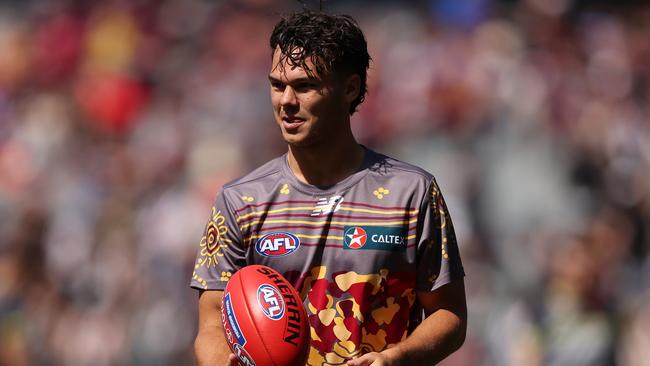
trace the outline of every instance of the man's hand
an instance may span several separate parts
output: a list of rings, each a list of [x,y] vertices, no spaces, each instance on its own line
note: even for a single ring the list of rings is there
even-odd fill
[[[227,366],[239,366],[240,364],[236,355],[231,353],[230,355],[229,353],[228,359]]]
[[[385,351],[381,353],[375,352],[368,353],[358,358],[348,361],[347,364],[349,366],[397,366],[397,364]]]

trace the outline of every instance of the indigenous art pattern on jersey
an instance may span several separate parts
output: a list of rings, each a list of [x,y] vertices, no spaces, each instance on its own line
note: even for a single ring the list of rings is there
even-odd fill
[[[199,254],[193,272],[193,278],[195,279],[205,287],[207,287],[207,282],[197,274],[197,270],[201,267],[216,267],[220,257],[223,257],[223,250],[227,249],[232,242],[227,236],[228,232],[225,217],[213,206],[211,217],[206,227],[205,232],[200,242]],[[230,273],[223,272],[222,277],[230,277]]]
[[[264,264],[283,274],[302,296],[309,320],[312,340],[308,364],[316,366],[343,365],[350,359],[372,351],[381,351],[401,341],[422,319],[422,307],[416,300],[416,291],[432,291],[453,280],[464,276],[451,221],[443,199],[433,177],[419,168],[367,150],[363,168],[336,185],[322,189],[299,182],[291,172],[284,156],[269,162],[248,175],[226,185],[218,196],[201,242],[191,286],[200,289],[223,290],[232,273],[249,264]]]

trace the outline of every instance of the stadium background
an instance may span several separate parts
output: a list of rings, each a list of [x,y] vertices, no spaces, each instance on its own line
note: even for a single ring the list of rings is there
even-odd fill
[[[0,1],[0,365],[192,365],[191,347],[196,327],[196,294],[188,285],[198,244],[214,195],[220,185],[285,150],[271,118],[267,77],[270,55],[266,39],[279,13],[301,6],[294,1],[256,0],[9,1]],[[354,130],[363,144],[424,167],[437,176],[454,218],[466,270],[470,319],[467,343],[444,365],[650,365],[650,237],[650,7],[642,1],[605,2],[562,0],[435,0],[429,1],[326,1],[326,10],[353,14],[366,32],[373,60],[368,99],[353,118]]]

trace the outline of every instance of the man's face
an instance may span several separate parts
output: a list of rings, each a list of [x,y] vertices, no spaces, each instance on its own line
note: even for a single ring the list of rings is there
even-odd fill
[[[280,63],[280,50],[276,49],[273,56],[271,72],[269,76],[272,105],[275,119],[281,130],[284,139],[290,145],[298,147],[308,147],[320,144],[327,144],[343,130],[349,122],[349,98],[346,94],[345,82],[337,79],[332,76],[324,76],[318,75],[312,62],[308,59],[306,63],[312,73],[311,78],[303,68],[290,65],[285,61]]]

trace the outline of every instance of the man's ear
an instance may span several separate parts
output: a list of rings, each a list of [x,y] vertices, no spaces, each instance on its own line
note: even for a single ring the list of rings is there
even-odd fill
[[[361,84],[360,76],[356,74],[352,74],[345,79],[344,84],[344,89],[345,97],[347,102],[351,103],[359,96],[360,90],[360,82]]]

